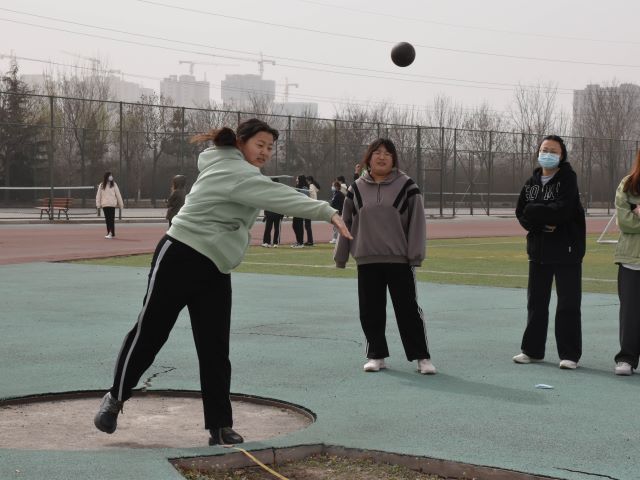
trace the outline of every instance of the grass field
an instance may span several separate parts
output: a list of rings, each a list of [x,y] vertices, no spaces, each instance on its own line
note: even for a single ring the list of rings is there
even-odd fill
[[[441,283],[526,288],[528,267],[524,237],[494,237],[484,238],[444,239],[427,241],[427,259],[416,272],[419,281]],[[254,246],[250,248],[243,263],[235,271],[240,272],[327,277],[356,278],[355,263],[351,260],[345,270],[335,268],[332,258],[333,245],[324,244],[302,249],[291,249],[287,244],[275,249]],[[617,293],[617,267],[613,262],[614,244],[596,244],[597,235],[587,237],[587,252],[583,265],[583,288],[584,292]],[[143,267],[150,266],[151,255],[130,256],[81,261],[85,263]]]

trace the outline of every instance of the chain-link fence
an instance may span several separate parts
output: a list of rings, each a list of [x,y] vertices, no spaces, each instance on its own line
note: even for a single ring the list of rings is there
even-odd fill
[[[188,142],[192,135],[224,126],[235,128],[239,122],[252,117],[261,118],[281,132],[272,160],[265,168],[265,175],[312,175],[321,185],[320,198],[329,199],[331,182],[341,174],[351,182],[355,164],[360,162],[368,144],[378,137],[389,137],[398,147],[400,168],[414,178],[424,192],[425,204],[429,212],[436,215],[512,213],[521,187],[536,165],[536,151],[540,135],[378,123],[350,120],[313,118],[94,100],[38,95],[24,95],[19,98],[24,107],[21,119],[7,114],[0,115],[0,207],[30,207],[37,198],[60,195],[53,187],[97,186],[106,170],[113,172],[128,207],[164,206],[172,176],[182,173],[192,184],[198,175],[196,158],[202,147]],[[629,170],[639,146],[637,141],[566,137],[569,159],[577,173],[584,204],[588,208],[612,208],[613,194],[618,182]],[[89,188],[65,192],[74,196],[75,205],[91,207],[94,193]],[[32,187],[26,191],[17,187]],[[0,96],[13,95],[0,92]]]

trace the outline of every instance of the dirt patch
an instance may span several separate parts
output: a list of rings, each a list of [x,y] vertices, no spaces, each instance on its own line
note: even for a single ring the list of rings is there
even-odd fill
[[[312,457],[299,461],[291,462],[271,467],[278,473],[290,480],[373,480],[442,480],[446,477],[434,476],[414,471],[402,466],[379,463],[365,459],[351,459],[339,457],[322,455]],[[193,471],[181,470],[182,474],[189,480],[272,480],[277,477],[259,467],[238,468],[232,471],[209,473],[205,474]]]
[[[92,422],[100,403],[99,397],[65,399],[44,401],[0,405],[0,448],[35,450],[100,450],[120,448],[183,448],[207,446],[208,433],[204,428],[201,398],[194,397],[149,394],[145,396],[135,396],[125,403],[124,414],[120,414],[117,431],[110,435],[98,431]],[[234,428],[243,435],[246,441],[258,441],[283,435],[306,428],[313,421],[311,417],[284,405],[265,405],[248,399],[232,400],[234,416]]]

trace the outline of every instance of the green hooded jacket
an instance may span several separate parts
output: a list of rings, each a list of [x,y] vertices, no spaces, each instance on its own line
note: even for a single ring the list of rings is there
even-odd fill
[[[628,264],[640,264],[640,218],[633,211],[634,206],[640,204],[640,197],[632,195],[631,192],[624,192],[623,187],[628,177],[627,175],[620,183],[616,191],[615,201],[617,222],[620,232],[619,240],[616,249],[614,259],[615,263]]]
[[[198,160],[199,175],[179,212],[173,219],[167,235],[188,245],[213,261],[221,272],[228,273],[241,263],[250,241],[250,231],[261,209],[296,217],[327,221],[337,212],[324,201],[312,200],[288,186],[274,182],[256,167],[247,162],[241,152],[234,147],[212,147],[201,153]]]

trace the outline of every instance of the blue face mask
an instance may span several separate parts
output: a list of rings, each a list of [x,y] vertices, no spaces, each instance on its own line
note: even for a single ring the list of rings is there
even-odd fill
[[[543,168],[548,170],[552,169],[557,168],[560,162],[560,155],[552,153],[539,153],[538,162]]]

